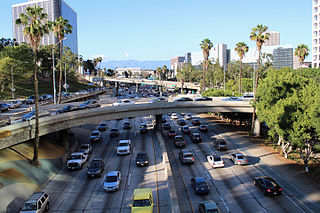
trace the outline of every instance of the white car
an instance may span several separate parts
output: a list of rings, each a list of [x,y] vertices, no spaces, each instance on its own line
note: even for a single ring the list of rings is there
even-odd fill
[[[233,153],[229,155],[229,159],[232,161],[233,161],[234,164],[239,165],[246,165],[248,164],[248,160],[244,154],[240,153]]]
[[[104,190],[107,191],[118,191],[120,189],[121,177],[121,172],[119,171],[109,171],[104,180],[103,187]]]
[[[171,119],[178,119],[179,118],[177,114],[176,113],[172,113],[171,115]]]
[[[192,119],[192,115],[193,114],[189,113],[185,115],[185,119],[187,120],[191,120]]]
[[[222,156],[214,155],[211,155],[207,156],[207,159],[209,163],[213,168],[217,168],[224,167],[224,162],[222,158],[220,157]]]
[[[131,104],[135,104],[135,102],[131,100],[127,99],[123,99],[125,100],[120,100],[112,104],[112,106],[117,106]]]
[[[74,152],[76,153],[72,153],[68,159],[67,164],[67,168],[70,169],[74,170],[75,169],[82,169],[83,166],[88,159],[88,155],[85,154],[81,152]]]
[[[131,140],[129,139],[125,139],[127,140],[120,140],[117,146],[117,155],[125,155],[130,154],[131,150]]]

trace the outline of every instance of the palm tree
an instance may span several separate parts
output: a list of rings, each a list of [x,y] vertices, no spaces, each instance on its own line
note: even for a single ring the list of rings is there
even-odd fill
[[[208,69],[209,64],[208,57],[209,59],[210,50],[213,46],[213,45],[209,39],[207,38],[203,40],[200,44],[202,51],[203,51],[203,55],[204,59],[203,66],[204,70],[203,71],[203,79],[202,86],[201,90],[203,91],[204,90],[206,86],[205,81],[206,77],[206,73]]]
[[[69,21],[60,16],[61,17],[57,18],[56,19],[52,24],[52,28],[54,32],[55,32],[59,42],[60,42],[60,65],[59,84],[59,93],[58,104],[62,103],[61,102],[62,81],[62,51],[63,53],[62,45],[63,47],[62,41],[65,37],[68,34],[72,33],[72,26],[68,23]]]
[[[255,76],[254,83],[255,83],[254,88],[254,103],[256,100],[256,94],[259,77],[259,72],[261,64],[261,50],[263,45],[265,41],[269,39],[270,34],[266,32],[268,28],[267,26],[259,25],[256,26],[258,27],[252,28],[250,36],[250,39],[256,42],[256,44],[258,51],[258,59],[257,64],[258,66],[256,72],[254,69],[254,78]],[[255,113],[255,106],[253,109],[253,113],[251,130],[252,136],[254,131]]]
[[[301,44],[296,47],[298,48],[295,48],[295,50],[294,55],[298,57],[301,67],[301,76],[302,74],[302,66],[305,59],[305,56],[306,58],[309,54],[309,50],[308,46],[304,44]]]
[[[36,124],[35,128],[34,151],[34,155],[32,161],[33,165],[39,166],[38,152],[39,148],[39,98],[38,93],[37,64],[37,54],[40,44],[41,39],[44,35],[49,33],[50,24],[47,20],[47,14],[43,12],[43,8],[36,5],[33,7],[27,7],[24,13],[20,14],[20,18],[16,19],[15,24],[24,26],[23,33],[27,39],[33,51],[34,75],[34,84],[35,106]]]
[[[243,93],[242,92],[241,82],[242,74],[242,60],[245,54],[248,52],[249,48],[244,42],[240,42],[236,44],[235,50],[239,56],[240,60],[240,64],[239,79],[239,94]]]
[[[165,65],[163,65],[162,70],[162,74],[163,74],[165,79],[167,79],[167,66]]]

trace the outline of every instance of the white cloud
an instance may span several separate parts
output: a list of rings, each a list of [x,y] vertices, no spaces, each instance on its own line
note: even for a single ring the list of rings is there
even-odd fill
[[[103,61],[102,59],[103,63],[105,60],[106,62],[109,57],[106,55],[100,54],[96,54],[98,55],[92,55],[91,59],[97,58],[98,57],[102,57]]]
[[[124,54],[126,58],[129,58],[129,53],[126,53]]]

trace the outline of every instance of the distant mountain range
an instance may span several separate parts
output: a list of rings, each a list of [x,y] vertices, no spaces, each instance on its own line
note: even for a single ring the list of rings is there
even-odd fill
[[[111,69],[120,68],[133,68],[150,69],[154,70],[159,67],[161,67],[164,65],[166,65],[170,70],[170,60],[165,60],[151,61],[147,61],[129,60],[123,60],[119,61],[112,61],[102,62],[101,64],[101,68]]]

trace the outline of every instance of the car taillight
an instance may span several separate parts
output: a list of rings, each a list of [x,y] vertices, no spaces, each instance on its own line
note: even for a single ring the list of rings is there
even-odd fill
[[[193,160],[194,160],[194,157],[190,158]]]
[[[269,192],[271,192],[271,190],[269,189],[266,190]]]
[[[283,190],[281,189],[283,188],[279,188],[279,191]]]
[[[241,162],[239,159],[238,162]]]

